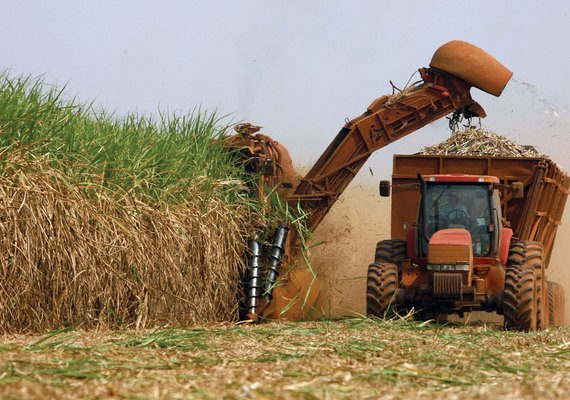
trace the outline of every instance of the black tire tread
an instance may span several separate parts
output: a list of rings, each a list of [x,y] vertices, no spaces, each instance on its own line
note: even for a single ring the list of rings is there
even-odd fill
[[[395,298],[398,287],[398,268],[396,264],[390,263],[373,263],[368,267],[367,286],[367,314],[373,316],[384,317],[393,315],[396,310]]]
[[[511,243],[505,277],[503,313],[505,320],[505,328],[512,330],[522,330],[527,331],[545,327],[545,303],[543,294],[542,251],[542,244],[538,242],[523,241]]]
[[[564,305],[565,299],[564,290],[563,286],[558,283],[549,281],[547,282],[548,296],[549,318],[549,327],[559,327],[564,326]]]
[[[395,264],[399,267],[403,260],[407,258],[407,244],[405,240],[399,240],[395,239],[393,240],[384,240],[377,243],[375,255],[375,263],[379,264],[384,263],[390,263]]]

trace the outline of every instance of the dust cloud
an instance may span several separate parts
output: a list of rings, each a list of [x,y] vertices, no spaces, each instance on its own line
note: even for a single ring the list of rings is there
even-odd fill
[[[315,238],[320,244],[312,248],[310,260],[317,273],[322,285],[318,306],[327,316],[366,315],[366,277],[368,265],[374,260],[376,242],[390,237],[390,198],[380,198],[376,187],[357,183],[353,181],[334,206],[315,232]]]
[[[366,277],[368,265],[373,261],[376,243],[381,240],[390,238],[390,198],[381,198],[375,185],[353,182],[343,194],[315,232],[315,239],[322,244],[311,248],[310,260],[318,275],[322,286],[321,294],[317,305],[324,315],[332,317],[366,315]],[[570,258],[566,252],[570,245],[570,202],[566,207],[563,222],[558,231],[548,273],[550,280],[561,283],[566,290],[565,323],[570,326],[570,304],[568,304],[570,289]]]

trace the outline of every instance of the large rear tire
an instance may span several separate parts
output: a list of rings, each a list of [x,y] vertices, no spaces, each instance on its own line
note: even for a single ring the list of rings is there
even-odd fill
[[[377,243],[375,257],[375,263],[390,263],[395,264],[399,267],[404,259],[406,259],[407,255],[407,244],[405,240],[384,240]]]
[[[560,284],[553,282],[547,281],[548,291],[548,296],[549,318],[549,325],[552,327],[559,327],[564,326],[565,299],[564,288]]]
[[[375,316],[383,318],[393,316],[397,311],[398,272],[398,268],[396,264],[390,263],[371,263],[368,269],[367,284],[367,314],[371,316]]]
[[[505,279],[503,313],[505,329],[516,330],[535,330],[546,326],[545,298],[542,287],[543,268],[542,259],[542,244],[538,242],[523,241],[511,243]]]

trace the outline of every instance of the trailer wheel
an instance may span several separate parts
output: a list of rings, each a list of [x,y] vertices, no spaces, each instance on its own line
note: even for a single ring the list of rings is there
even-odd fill
[[[395,264],[399,267],[403,260],[407,258],[407,244],[405,240],[384,240],[377,243],[375,257],[375,263],[390,263]]]
[[[537,330],[549,328],[549,304],[547,284],[544,273],[542,269],[539,270],[535,269],[536,295],[536,312],[537,314],[536,318]]]
[[[372,316],[383,317],[383,318],[391,316],[396,312],[397,307],[398,271],[397,265],[390,263],[371,263],[368,269],[367,282],[367,314]]]
[[[549,324],[552,327],[560,327],[564,325],[565,298],[564,289],[560,284],[553,282],[549,281],[547,282],[548,292]]]
[[[543,301],[542,282],[543,271],[542,258],[542,244],[538,242],[523,241],[511,243],[505,278],[504,299],[503,309],[505,328],[513,330],[534,330],[545,325],[545,301]]]

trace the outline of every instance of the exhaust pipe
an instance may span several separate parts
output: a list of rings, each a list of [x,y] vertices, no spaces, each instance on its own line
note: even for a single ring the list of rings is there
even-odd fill
[[[289,228],[285,227],[279,227],[276,231],[274,242],[272,246],[269,258],[268,272],[266,280],[264,293],[263,296],[265,300],[270,301],[273,299],[272,293],[276,282],[280,272],[281,260],[284,253],[285,242],[288,234]]]

